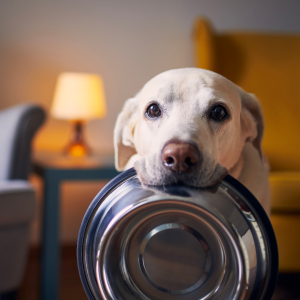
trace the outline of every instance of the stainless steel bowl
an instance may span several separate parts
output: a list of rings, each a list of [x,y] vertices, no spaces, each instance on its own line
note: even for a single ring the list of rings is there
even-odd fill
[[[77,252],[79,272],[83,286],[89,299],[112,299],[116,300],[129,299],[183,300],[226,299],[271,299],[277,278],[278,266],[278,256],[276,240],[270,221],[259,203],[247,189],[232,177],[228,176],[216,187],[209,189],[198,189],[185,186],[174,186],[155,188],[142,186],[134,170],[130,169],[116,177],[102,189],[92,202],[84,218],[80,229]]]

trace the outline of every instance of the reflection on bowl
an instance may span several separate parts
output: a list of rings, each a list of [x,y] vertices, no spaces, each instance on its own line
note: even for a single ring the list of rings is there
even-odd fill
[[[208,189],[198,189],[185,186],[155,187],[142,186],[134,170],[130,169],[113,179],[95,198],[87,211],[81,226],[78,241],[78,266],[82,282],[89,299],[155,299],[162,300],[235,299],[271,299],[276,281],[278,269],[278,255],[275,237],[269,220],[259,203],[249,191],[229,175],[216,187]]]

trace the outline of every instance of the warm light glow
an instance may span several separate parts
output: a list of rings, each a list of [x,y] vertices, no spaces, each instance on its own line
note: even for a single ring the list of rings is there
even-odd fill
[[[69,148],[68,152],[71,156],[80,157],[85,156],[87,154],[87,150],[86,149],[83,145],[79,144],[75,144],[77,145],[73,145]]]
[[[94,74],[76,73],[63,73],[59,76],[54,95],[54,97],[51,109],[51,114],[55,117],[60,119],[75,120],[87,120],[97,118],[103,118],[106,114],[106,107],[104,89],[102,80],[100,76]]]

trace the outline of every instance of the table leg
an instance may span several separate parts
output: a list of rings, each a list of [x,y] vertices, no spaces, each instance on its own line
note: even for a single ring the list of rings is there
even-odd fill
[[[45,300],[55,300],[59,298],[59,274],[60,256],[59,233],[60,212],[59,193],[59,181],[56,177],[54,171],[48,170],[44,176],[44,198],[43,215],[42,238],[42,248],[41,271],[40,299]]]

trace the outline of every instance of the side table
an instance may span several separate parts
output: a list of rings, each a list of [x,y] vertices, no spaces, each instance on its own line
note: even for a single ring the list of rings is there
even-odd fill
[[[45,300],[55,300],[59,298],[60,247],[59,243],[60,223],[60,185],[62,181],[85,180],[109,180],[119,174],[115,169],[112,155],[93,155],[81,158],[75,158],[60,154],[41,152],[34,153],[34,172],[44,179],[44,198],[42,228],[42,252],[41,263],[40,286],[40,299]]]

